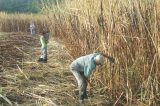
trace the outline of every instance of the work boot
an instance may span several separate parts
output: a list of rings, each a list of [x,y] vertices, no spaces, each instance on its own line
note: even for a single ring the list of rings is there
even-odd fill
[[[36,61],[41,62],[43,61],[43,58],[40,58]]]
[[[81,104],[84,104],[84,100],[79,100],[80,105]]]
[[[47,63],[47,59],[43,59],[42,63],[43,61],[43,63]]]
[[[88,97],[86,93],[84,96],[84,99],[88,99]]]
[[[84,100],[85,99],[88,99],[87,92],[86,90],[83,95]]]

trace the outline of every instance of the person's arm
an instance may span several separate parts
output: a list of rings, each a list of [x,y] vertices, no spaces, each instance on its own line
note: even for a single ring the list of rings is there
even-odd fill
[[[84,79],[88,82],[86,83],[90,83],[89,78],[90,77],[85,77],[84,75]]]
[[[93,60],[89,62],[87,67],[84,68],[84,78],[91,88],[92,85],[89,79],[89,77],[92,73],[96,67],[96,66]]]
[[[40,41],[42,45],[43,46],[47,45],[46,44],[43,36],[40,37]]]
[[[89,79],[89,77],[85,77],[84,75],[84,78],[89,86],[90,87],[92,87],[92,85]]]
[[[110,57],[109,56],[106,52],[106,54],[102,53],[101,54],[106,58]]]
[[[85,77],[89,77],[90,76],[92,72],[96,67],[95,62],[93,57],[90,62],[89,60],[89,63],[87,63],[88,65],[84,67],[84,75]]]
[[[88,83],[90,87],[91,85],[91,84],[89,80],[89,76],[90,76],[92,72],[91,68],[91,64],[90,63],[88,67],[85,67],[84,72],[84,76],[83,76],[87,83],[87,85]]]
[[[84,77],[88,78],[91,74],[92,69],[91,71],[91,65],[89,63],[89,66],[85,67],[84,70]]]
[[[115,61],[113,57],[108,55],[108,54],[101,53],[104,57],[108,59],[110,63],[114,63],[114,61]]]

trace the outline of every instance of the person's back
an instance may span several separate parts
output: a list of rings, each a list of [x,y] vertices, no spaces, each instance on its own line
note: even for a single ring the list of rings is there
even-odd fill
[[[84,56],[78,58],[71,63],[70,67],[75,70],[81,73],[85,73],[83,74],[87,77],[91,74],[92,70],[96,68],[95,57],[98,55],[100,55],[100,53],[95,53],[91,54]]]
[[[76,62],[83,66],[84,66],[93,58],[96,53],[92,53],[94,54],[90,54],[85,56],[80,57],[74,61]]]

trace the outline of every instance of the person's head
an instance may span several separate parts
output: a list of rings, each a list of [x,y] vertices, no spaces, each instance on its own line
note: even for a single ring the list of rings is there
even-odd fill
[[[42,34],[49,33],[49,29],[47,28],[43,28],[42,30]]]
[[[99,56],[98,54],[95,58],[96,65],[103,65],[104,63],[104,56],[99,54]]]

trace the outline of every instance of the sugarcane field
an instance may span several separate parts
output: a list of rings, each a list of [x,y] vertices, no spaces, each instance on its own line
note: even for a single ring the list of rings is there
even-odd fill
[[[160,106],[160,0],[0,0],[0,106]]]

